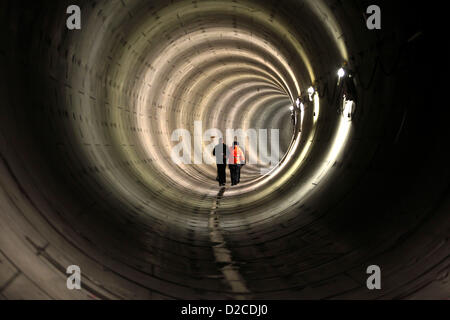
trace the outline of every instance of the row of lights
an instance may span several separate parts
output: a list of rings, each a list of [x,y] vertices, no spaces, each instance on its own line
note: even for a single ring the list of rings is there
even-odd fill
[[[340,83],[341,79],[345,77],[347,74],[346,70],[342,67],[340,68],[339,68],[337,72],[338,80],[338,86]],[[315,87],[309,87],[307,91],[309,99],[309,101],[313,102],[313,96],[316,91],[314,88]],[[297,109],[298,108],[300,108],[303,114],[304,109],[304,105],[300,97],[299,96],[296,100]],[[294,111],[294,107],[292,104],[289,108],[289,109],[292,113]],[[354,102],[352,101],[347,100],[345,103],[351,102],[352,103]],[[349,75],[350,77],[352,76],[350,75]]]
[[[313,94],[315,93],[315,89],[313,87],[309,87],[307,91],[308,92],[309,100],[309,101],[313,101]],[[304,109],[304,105],[299,96],[296,100],[296,104],[298,108]],[[294,106],[291,105],[290,108],[291,112],[292,111],[294,110]]]
[[[346,73],[345,74],[345,70],[342,68],[340,68],[337,73],[337,74],[339,78],[340,79],[344,77]]]

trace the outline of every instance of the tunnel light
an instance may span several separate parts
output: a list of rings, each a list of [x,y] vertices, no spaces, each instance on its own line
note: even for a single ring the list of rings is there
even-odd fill
[[[297,97],[296,102],[297,107],[299,107],[301,102],[300,98],[298,98]]]
[[[338,78],[338,85],[339,87],[342,78],[345,77],[346,73],[345,69],[341,67],[337,72]]]
[[[291,111],[295,110],[294,109],[294,106],[290,106],[289,109]]]
[[[344,118],[346,118],[350,121],[352,120],[355,109],[355,105],[354,101],[345,99],[345,96],[344,98],[343,105],[344,103],[343,114]]]
[[[307,92],[308,92],[310,102],[311,101],[313,101],[313,94],[315,93],[315,89],[311,86],[312,87],[309,87]]]

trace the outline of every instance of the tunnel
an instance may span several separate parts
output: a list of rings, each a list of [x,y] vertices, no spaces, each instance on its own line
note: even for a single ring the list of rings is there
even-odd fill
[[[1,1],[0,88],[0,299],[205,300],[450,299],[449,142],[445,79],[448,72],[444,11],[436,7],[402,1],[324,0],[67,0],[58,1]],[[244,148],[246,157],[256,156],[258,160],[243,167],[240,185],[218,187],[210,147],[217,136],[213,128],[225,133],[228,128],[278,133],[279,161],[267,165],[253,147]],[[381,8],[381,29],[368,29],[368,6],[375,4]],[[68,266],[78,266],[81,273],[81,290],[68,290]],[[192,163],[177,163],[172,157],[177,144],[191,150]],[[368,289],[369,266],[379,266],[382,288]],[[69,6],[80,7],[81,28],[68,29]],[[177,130],[190,133],[189,139],[176,137]],[[297,110],[295,124],[291,120],[290,107]],[[193,146],[200,139],[200,151]]]

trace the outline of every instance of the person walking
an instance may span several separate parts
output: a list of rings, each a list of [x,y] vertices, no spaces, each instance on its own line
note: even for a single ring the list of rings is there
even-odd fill
[[[227,160],[229,155],[229,151],[227,145],[223,143],[223,138],[219,138],[219,144],[215,146],[214,151],[213,149],[213,154],[216,158],[217,172],[217,179],[219,183],[219,186],[224,186],[226,183],[226,168]]]
[[[232,186],[237,185],[240,181],[240,172],[241,166],[245,165],[245,158],[244,154],[237,141],[235,141],[232,147],[230,147],[228,164],[230,172]]]

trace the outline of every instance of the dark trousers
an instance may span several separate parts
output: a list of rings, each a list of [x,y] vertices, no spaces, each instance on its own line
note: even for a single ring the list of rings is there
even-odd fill
[[[235,185],[239,183],[240,181],[240,165],[238,164],[230,164],[229,167],[231,177],[231,181],[232,185]]]
[[[219,184],[225,184],[226,182],[226,164],[217,164],[217,172],[219,180]]]

